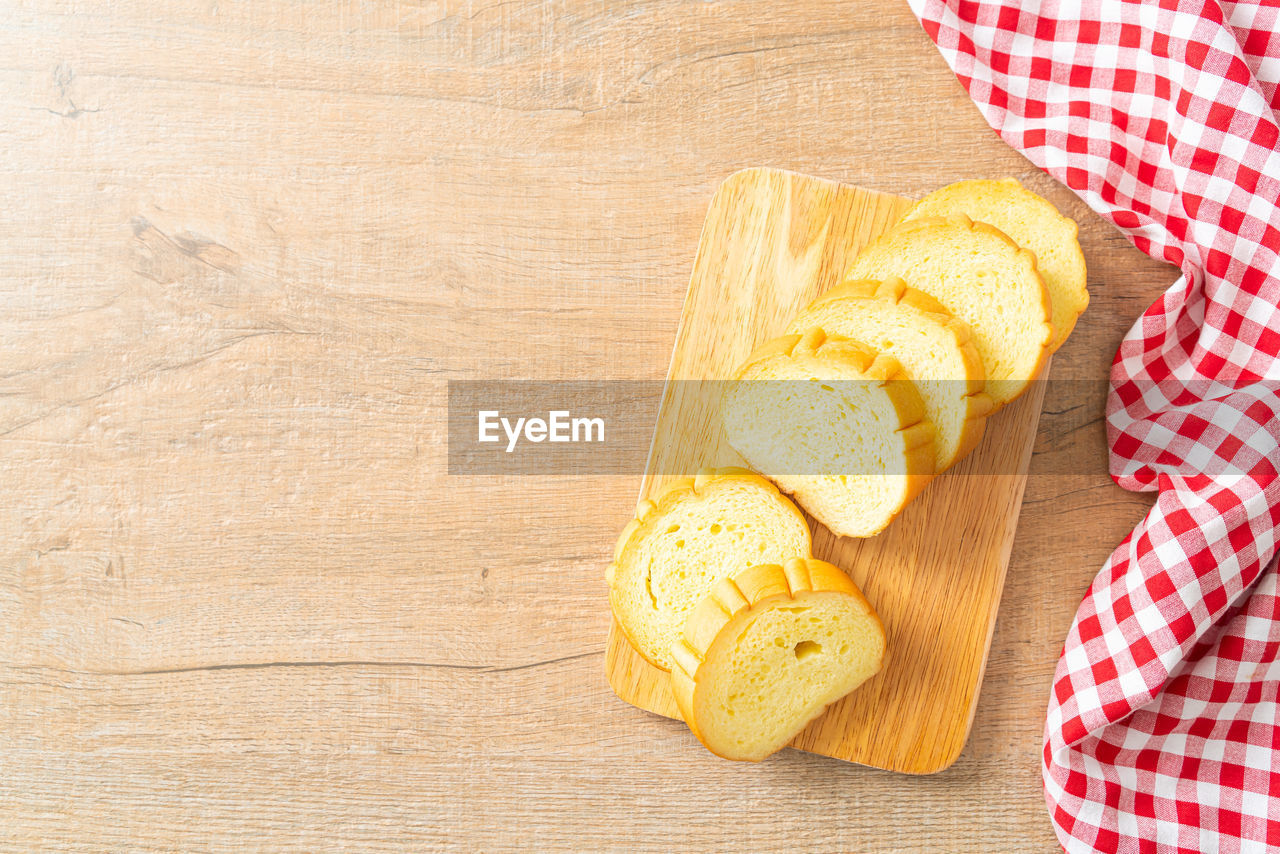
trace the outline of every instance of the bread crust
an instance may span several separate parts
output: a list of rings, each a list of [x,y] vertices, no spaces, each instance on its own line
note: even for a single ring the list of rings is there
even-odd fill
[[[881,637],[883,650],[884,628],[878,616],[858,587],[844,571],[824,561],[809,557],[795,557],[783,565],[763,564],[748,568],[734,577],[721,580],[688,615],[684,635],[673,645],[672,654],[675,664],[670,673],[672,690],[683,718],[699,741],[715,754],[733,760],[715,749],[699,726],[693,711],[700,669],[705,662],[710,649],[722,632],[745,620],[753,609],[781,599],[795,600],[801,593],[838,592],[852,596],[857,607],[872,617]]]
[[[712,482],[725,479],[738,479],[752,483],[777,496],[810,535],[811,549],[811,533],[804,516],[791,500],[779,491],[775,484],[757,473],[740,467],[704,467],[693,477],[684,476],[672,480],[654,500],[642,499],[637,502],[635,516],[624,527],[615,543],[613,558],[605,572],[606,582],[609,586],[611,608],[616,622],[628,644],[650,664],[664,671],[668,670],[666,665],[646,655],[631,633],[616,600],[615,582],[619,564],[630,543],[649,521],[660,516],[669,506],[688,493],[699,494]]]

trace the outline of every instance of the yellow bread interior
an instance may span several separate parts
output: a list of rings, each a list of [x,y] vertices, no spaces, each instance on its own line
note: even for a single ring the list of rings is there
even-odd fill
[[[931,193],[914,206],[904,217],[904,221],[959,213],[993,226],[1002,231],[1021,247],[1033,253],[1051,299],[1054,336],[1049,351],[1056,351],[1070,334],[1078,318],[1088,306],[1087,271],[1084,257],[1078,239],[1078,227],[1076,222],[1060,214],[1049,201],[1025,188],[1013,177],[1000,180],[968,180],[955,183]]]
[[[678,705],[691,730],[708,749],[729,760],[760,761],[783,747],[833,702],[843,697],[880,670],[885,650],[885,634],[878,616],[848,576],[833,565],[812,558],[794,558],[781,565],[758,565],[719,582],[689,615],[685,631],[673,649],[672,689]]]
[[[901,223],[865,249],[855,260],[847,278],[881,280],[899,276],[911,287],[929,294],[970,328],[975,346],[986,370],[987,390],[997,408],[1021,395],[1041,370],[1053,338],[1049,298],[1033,256],[993,226],[974,222],[960,213],[946,218],[929,217]]]
[[[612,610],[627,640],[647,661],[665,670],[671,667],[670,649],[682,630],[689,610],[721,579],[757,563],[782,560],[789,556],[810,554],[810,532],[802,514],[770,481],[740,468],[704,469],[694,478],[682,478],[670,484],[656,499],[640,501],[635,517],[622,531],[606,574]]]
[[[748,358],[725,394],[721,418],[728,441],[753,468],[767,476],[828,528],[841,536],[868,537],[882,530],[928,482],[934,470],[933,425],[926,419],[924,402],[914,383],[907,379],[896,359],[873,351],[858,342],[813,329],[769,341]]]
[[[793,320],[787,332],[797,333],[816,326],[828,333],[852,338],[898,360],[909,377],[915,382],[924,402],[927,417],[935,427],[935,472],[942,472],[968,453],[981,438],[986,417],[992,409],[992,401],[985,391],[985,372],[968,327],[929,295],[907,286],[900,278],[883,281],[846,281],[814,301]]]

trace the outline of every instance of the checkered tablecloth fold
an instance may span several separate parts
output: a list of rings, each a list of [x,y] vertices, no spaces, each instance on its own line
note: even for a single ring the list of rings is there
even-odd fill
[[[1066,851],[1257,852],[1280,849],[1280,601],[1275,563],[1280,525],[1280,195],[1280,6],[1273,2],[987,2],[983,0],[909,0],[922,24],[992,127],[1010,144],[1067,186],[1148,254],[1178,266],[1183,274],[1135,323],[1116,353],[1106,409],[1111,474],[1126,489],[1159,492],[1153,508],[1104,565],[1077,611],[1052,683],[1043,750],[1045,792],[1051,818]]]

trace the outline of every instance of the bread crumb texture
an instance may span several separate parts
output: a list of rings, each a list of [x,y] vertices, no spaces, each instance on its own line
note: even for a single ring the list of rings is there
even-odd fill
[[[935,470],[934,425],[928,420],[922,394],[893,357],[868,348],[863,344],[813,328],[800,335],[785,336],[766,343],[748,359],[725,396],[722,418],[727,440],[750,465],[767,476],[828,528],[841,536],[866,537],[880,532],[923,487]]]
[[[1053,338],[1049,298],[1033,256],[997,229],[959,214],[944,218],[932,217],[903,222],[866,248],[855,260],[848,277],[880,280],[901,277],[909,286],[927,293],[970,328],[975,346],[985,368],[988,392],[997,408],[1019,396],[1039,373]]]
[[[810,553],[810,532],[801,512],[767,480],[741,468],[706,469],[695,478],[679,478],[654,501],[641,501],[635,519],[627,525],[617,543],[614,560],[607,572],[612,609],[627,639],[649,662],[665,670],[671,668],[670,648],[679,635],[689,611],[720,580],[757,563],[776,561]]]

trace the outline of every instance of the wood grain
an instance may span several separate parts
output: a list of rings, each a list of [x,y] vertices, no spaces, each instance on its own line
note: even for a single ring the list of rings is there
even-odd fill
[[[900,0],[731,2],[303,2],[299,0],[38,0],[0,5],[0,703],[0,849],[17,851],[556,850],[1055,851],[1037,768],[1050,676],[1077,603],[1101,563],[1150,503],[1108,479],[1099,395],[1056,383],[1049,388],[969,746],[949,770],[929,778],[890,774],[794,751],[748,769],[708,757],[683,725],[639,711],[615,698],[602,673],[609,611],[602,576],[616,532],[631,513],[641,476],[553,478],[448,477],[444,444],[447,379],[664,378],[708,200],[722,179],[745,166],[768,165],[916,198],[959,177],[1014,175],[1080,222],[1093,302],[1052,367],[1055,380],[1102,380],[1124,330],[1175,277],[994,136]]]
[[[885,625],[889,641],[883,671],[810,725],[793,743],[798,748],[883,769],[918,774],[941,772],[959,757],[968,736],[1015,533],[1045,385],[1036,382],[1027,395],[990,419],[986,436],[969,458],[935,481],[881,535],[869,539],[839,538],[810,518],[816,556],[846,569],[875,607]],[[746,465],[725,439],[718,415],[717,385],[690,381],[727,379],[758,345],[781,333],[802,308],[841,280],[860,248],[891,226],[911,206],[911,200],[778,170],[750,169],[729,176],[711,199],[684,307],[641,499],[653,497],[675,473],[694,473],[701,465]],[[611,624],[605,666],[612,688],[621,698],[645,710],[680,719],[666,674],[649,664],[628,645],[616,621]]]

